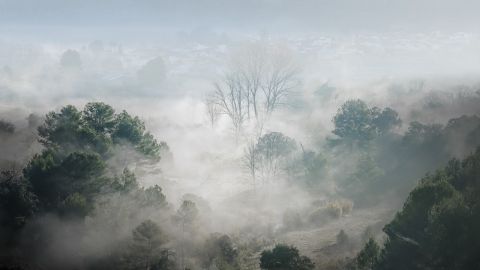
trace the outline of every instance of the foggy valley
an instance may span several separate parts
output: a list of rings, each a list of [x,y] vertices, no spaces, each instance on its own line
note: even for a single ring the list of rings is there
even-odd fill
[[[216,0],[66,1],[0,0],[0,269],[12,269],[283,270],[333,270],[480,269],[480,58],[479,4],[474,1],[391,1],[369,0],[362,1]]]

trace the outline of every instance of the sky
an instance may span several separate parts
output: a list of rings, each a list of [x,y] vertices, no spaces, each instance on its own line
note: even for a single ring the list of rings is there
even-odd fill
[[[403,1],[381,0],[249,0],[242,1],[224,0],[82,0],[0,0],[0,28],[4,31],[14,28],[19,29],[46,29],[56,31],[63,27],[71,29],[76,27],[93,31],[112,31],[111,29],[127,29],[141,26],[145,29],[165,29],[177,31],[204,28],[221,31],[253,32],[258,31],[294,33],[303,32],[347,33],[358,32],[407,31],[411,32],[426,31],[479,32],[480,19],[476,11],[480,10],[480,2],[473,0],[407,0]]]

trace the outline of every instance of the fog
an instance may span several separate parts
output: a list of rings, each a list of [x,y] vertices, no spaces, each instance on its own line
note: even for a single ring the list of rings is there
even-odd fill
[[[379,0],[357,1],[270,0],[252,1],[189,0],[173,1],[121,1],[0,0],[0,169],[13,172],[35,190],[35,161],[51,150],[66,160],[73,153],[89,153],[93,146],[85,146],[74,138],[74,143],[62,146],[66,132],[53,140],[40,130],[49,123],[49,111],[59,113],[66,105],[74,105],[80,112],[94,102],[103,102],[114,108],[116,117],[124,110],[143,121],[146,129],[160,143],[159,160],[151,160],[136,144],[125,139],[114,140],[112,130],[105,134],[112,137],[107,154],[97,151],[106,167],[97,178],[127,181],[131,171],[139,185],[132,191],[100,191],[85,199],[92,206],[79,216],[69,216],[65,207],[71,197],[85,195],[73,190],[55,206],[37,193],[38,205],[19,227],[9,228],[6,208],[15,200],[2,193],[1,230],[3,256],[0,266],[17,266],[21,269],[260,269],[259,256],[277,244],[293,245],[314,261],[316,269],[345,269],[345,260],[354,257],[370,236],[380,243],[386,242],[387,236],[382,228],[390,222],[423,176],[443,167],[452,158],[465,158],[480,145],[480,20],[477,13],[480,4],[475,1],[387,1]],[[174,254],[171,266],[135,265],[131,255],[121,253],[135,245],[135,231],[145,220],[152,220],[162,229],[162,251],[155,251],[169,262],[170,250]],[[372,134],[346,134],[341,125],[353,119],[342,120],[342,106],[356,100],[372,119],[367,128],[377,125]],[[235,260],[217,254],[216,246],[225,233],[235,251]],[[64,171],[41,175],[65,182]],[[374,122],[394,110],[386,124]],[[159,205],[150,202],[154,193],[161,197]]]
[[[399,1],[370,0],[362,1],[343,0],[339,1],[324,1],[304,0],[300,2],[285,0],[235,1],[209,0],[199,1],[187,0],[175,1],[161,0],[157,1],[151,0],[134,1],[128,0],[113,1],[109,0],[101,1],[68,1],[50,0],[38,1],[30,0],[10,1],[6,0],[1,2],[2,12],[2,22],[15,26],[47,26],[66,30],[70,27],[92,28],[97,31],[106,28],[129,29],[133,32],[144,32],[153,29],[182,29],[205,27],[223,30],[251,31],[298,32],[308,32],[339,31],[352,32],[364,30],[392,30],[407,29],[415,31],[421,30],[473,31],[478,30],[478,18],[475,11],[479,7],[477,2],[472,0],[452,1],[445,0]]]

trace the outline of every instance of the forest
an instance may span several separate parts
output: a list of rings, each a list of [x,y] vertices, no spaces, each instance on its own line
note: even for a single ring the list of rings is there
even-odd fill
[[[236,213],[225,213],[226,217],[220,217],[209,205],[208,200],[194,194],[184,194],[180,205],[174,207],[159,185],[143,186],[137,178],[146,176],[165,177],[157,168],[162,161],[168,167],[173,155],[167,143],[158,140],[147,130],[143,121],[125,111],[118,112],[111,106],[102,102],[91,102],[80,108],[68,105],[42,116],[29,115],[27,125],[21,129],[3,119],[1,123],[1,135],[5,143],[40,144],[41,148],[24,165],[3,161],[0,186],[2,242],[2,262],[4,269],[259,269],[391,269],[475,269],[480,263],[477,255],[479,240],[476,229],[480,222],[478,210],[480,161],[480,149],[474,150],[480,143],[480,117],[466,115],[450,119],[445,126],[411,122],[403,135],[392,131],[403,122],[394,109],[373,107],[358,99],[347,101],[340,106],[332,119],[334,127],[321,148],[309,149],[281,132],[267,132],[252,143],[246,144],[243,156],[238,162],[244,162],[245,173],[252,182],[251,188],[237,195],[226,207],[249,220],[218,232],[216,222],[227,222]],[[382,211],[383,218],[374,223],[357,225],[359,231],[338,229],[332,242],[319,249],[306,251],[311,257],[301,254],[296,246],[278,241],[292,233],[307,232],[312,233],[340,220],[352,218],[357,211]],[[312,200],[307,204],[291,208],[281,204],[281,200],[291,200],[295,192],[302,192]],[[465,149],[465,159],[452,158],[452,144],[457,149]],[[275,221],[275,210],[268,210],[280,200],[281,220]],[[401,201],[393,199],[407,197],[396,214],[392,209],[401,206]],[[333,191],[329,188],[327,179],[335,179]],[[280,192],[273,187],[279,185],[288,190]],[[377,209],[379,204],[388,205],[387,209]]]
[[[478,1],[411,0],[397,1],[363,0],[243,0],[114,0],[30,0],[0,1],[0,270],[429,270],[480,270],[480,22]]]

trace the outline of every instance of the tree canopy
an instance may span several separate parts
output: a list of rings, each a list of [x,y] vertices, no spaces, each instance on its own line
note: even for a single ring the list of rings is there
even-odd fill
[[[371,267],[365,269],[385,270],[396,269],[476,269],[480,264],[478,253],[480,246],[480,239],[477,228],[480,224],[480,188],[478,181],[480,174],[480,148],[476,152],[462,161],[455,159],[451,160],[446,167],[432,174],[427,174],[410,194],[401,211],[397,213],[394,219],[383,228],[388,238],[376,261],[362,260],[363,257],[374,258],[366,255],[367,251],[375,249],[369,241],[362,252],[356,259],[367,262]]]
[[[265,177],[271,177],[276,175],[286,168],[287,164],[286,163],[289,157],[297,148],[296,142],[291,138],[279,132],[269,132],[258,139],[258,141],[254,147],[254,156],[253,154],[255,168]]]
[[[382,110],[380,108],[374,107],[370,108],[364,101],[359,99],[355,100],[349,100],[343,103],[332,120],[335,126],[333,133],[349,143],[364,143],[371,140],[377,136],[388,132],[393,128],[401,124],[401,121],[397,112],[392,109],[387,107]]]
[[[135,228],[132,233],[132,239],[122,259],[121,269],[141,269],[164,270],[175,269],[175,263],[171,260],[169,250],[163,246],[168,242],[166,236],[158,225],[154,222],[150,220],[146,220]]]
[[[83,110],[79,111],[75,106],[69,105],[64,107],[58,112],[51,112],[47,114],[44,124],[39,127],[39,134],[41,138],[41,142],[47,147],[56,147],[64,151],[74,151],[80,149],[84,151],[93,151],[102,155],[107,155],[113,145],[123,143],[129,143],[139,152],[153,159],[160,159],[161,148],[166,146],[164,143],[158,143],[154,137],[150,133],[146,131],[144,122],[140,120],[137,116],[132,116],[125,111],[116,114],[112,107],[102,102],[93,102],[86,104]]]
[[[61,213],[77,213],[81,216],[85,216],[92,209],[95,196],[110,190],[117,191],[127,191],[139,188],[134,175],[126,167],[120,176],[112,177],[108,176],[110,170],[107,166],[107,161],[113,154],[113,146],[121,144],[128,144],[146,158],[155,161],[159,161],[162,148],[169,147],[164,143],[158,143],[154,137],[146,131],[144,123],[137,117],[133,117],[124,110],[117,115],[111,106],[101,102],[92,102],[86,104],[83,110],[78,110],[75,106],[69,105],[64,107],[58,112],[53,111],[47,114],[45,121],[39,128],[40,141],[45,147],[42,153],[35,155],[24,170],[24,174],[32,188],[33,193],[39,198],[41,210],[48,211],[55,209]],[[156,196],[162,196],[160,187],[153,187],[146,190],[145,201],[152,200]],[[164,199],[155,199],[164,203]]]
[[[314,264],[308,257],[300,255],[298,249],[292,246],[282,245],[280,244],[275,246],[272,250],[267,250],[262,252],[260,260],[260,268],[267,270],[310,270],[314,269]]]

